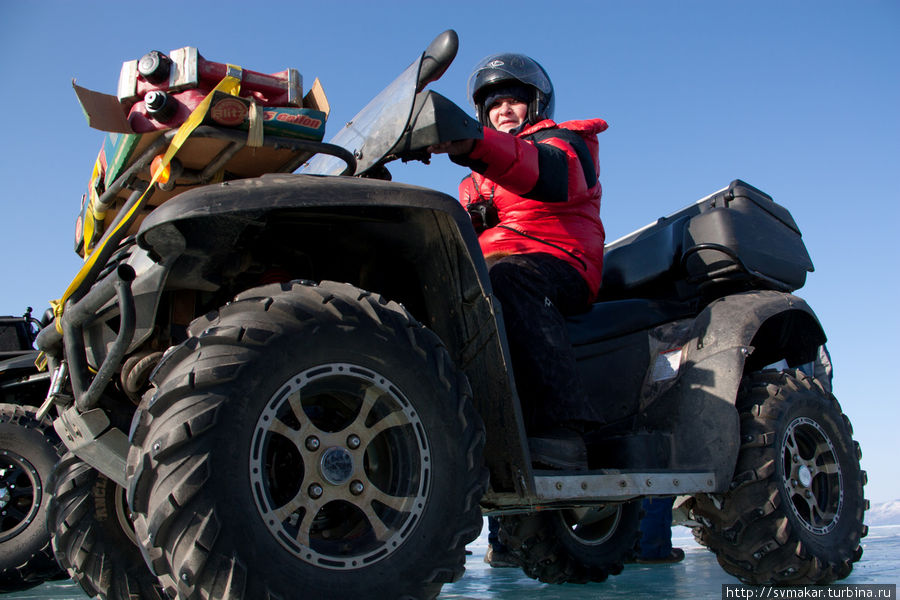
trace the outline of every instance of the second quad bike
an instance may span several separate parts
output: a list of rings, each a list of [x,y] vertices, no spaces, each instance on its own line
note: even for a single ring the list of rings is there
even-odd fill
[[[53,380],[40,414],[50,413],[70,455],[62,461],[50,514],[57,557],[91,594],[214,598],[333,597],[432,598],[464,572],[465,544],[478,536],[484,514],[499,516],[506,542],[528,575],[549,582],[596,582],[620,571],[636,543],[641,496],[691,495],[699,539],[715,553],[724,569],[744,582],[786,585],[825,583],[846,577],[861,554],[865,477],[848,420],[830,391],[795,368],[815,360],[827,337],[809,304],[795,294],[813,267],[790,211],[742,180],[608,246],[601,297],[589,312],[569,319],[569,330],[586,387],[608,415],[608,426],[588,434],[590,470],[565,472],[532,468],[503,321],[469,215],[455,199],[437,191],[389,181],[389,161],[427,158],[429,145],[482,136],[480,124],[427,86],[444,72],[457,51],[457,35],[448,30],[328,143],[287,137],[265,127],[253,150],[285,153],[271,173],[254,176],[238,161],[255,126],[233,99],[267,101],[247,73],[247,98],[237,88],[241,70],[204,68],[190,48],[179,52],[222,81],[207,93],[232,103],[214,110],[174,87],[184,63],[156,52],[123,69],[127,91],[118,102],[141,124],[171,118],[172,127],[151,128],[114,177],[95,177],[84,218],[93,223],[78,245],[88,259],[37,340]],[[163,187],[157,180],[184,139],[218,143],[214,151],[187,153]],[[125,572],[113,587],[86,555],[148,564]],[[130,533],[136,542],[130,559],[114,541]],[[166,116],[154,113],[165,90],[175,107]],[[97,532],[89,553],[82,545],[87,528]],[[92,494],[91,511],[77,509]]]
[[[48,391],[50,377],[48,373],[39,373],[34,364],[37,354],[33,347],[34,339],[39,329],[46,324],[33,317],[30,307],[22,317],[0,316],[0,594],[32,588],[48,580],[57,579],[65,576],[54,558],[47,529],[46,516],[49,503],[48,482],[61,453],[61,443],[48,418],[37,419],[36,414]]]

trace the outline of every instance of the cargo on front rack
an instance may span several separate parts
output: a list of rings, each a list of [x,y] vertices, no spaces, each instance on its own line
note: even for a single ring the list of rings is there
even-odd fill
[[[185,190],[209,183],[295,170],[317,150],[305,142],[321,142],[330,106],[317,78],[304,97],[301,74],[292,68],[270,75],[204,59],[194,47],[185,47],[166,54],[153,50],[138,60],[127,61],[122,65],[117,96],[98,93],[73,84],[90,126],[108,132],[95,163],[76,226],[75,250],[87,257],[136,190],[146,197],[128,227],[132,234],[152,209]],[[227,78],[236,83],[227,91],[218,88]],[[156,188],[145,194],[144,187],[154,178]]]

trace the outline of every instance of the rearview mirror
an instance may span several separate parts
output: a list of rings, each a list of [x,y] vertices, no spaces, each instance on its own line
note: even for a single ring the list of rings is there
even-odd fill
[[[417,82],[416,92],[420,92],[430,83],[440,78],[451,64],[455,57],[459,46],[459,39],[457,33],[451,29],[438,35],[429,45],[423,53],[420,70]]]

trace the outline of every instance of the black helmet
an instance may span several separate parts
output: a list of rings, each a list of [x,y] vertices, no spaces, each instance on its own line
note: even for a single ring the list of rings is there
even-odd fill
[[[479,121],[486,126],[490,126],[485,99],[493,88],[523,85],[531,92],[531,99],[528,103],[527,121],[532,124],[544,119],[553,118],[554,104],[553,87],[548,75],[541,65],[525,55],[510,53],[504,53],[489,56],[481,60],[475,67],[468,80],[467,93],[475,109]]]

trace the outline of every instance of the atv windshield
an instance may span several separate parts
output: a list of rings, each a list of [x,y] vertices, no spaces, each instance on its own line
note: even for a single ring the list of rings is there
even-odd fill
[[[338,145],[348,150],[356,156],[357,164],[356,175],[360,174],[380,162],[397,143],[407,126],[412,112],[421,60],[421,58],[412,63],[402,74],[383,90],[329,141],[333,144]],[[320,154],[314,157],[299,170],[301,174],[339,175],[347,165],[337,157]]]

